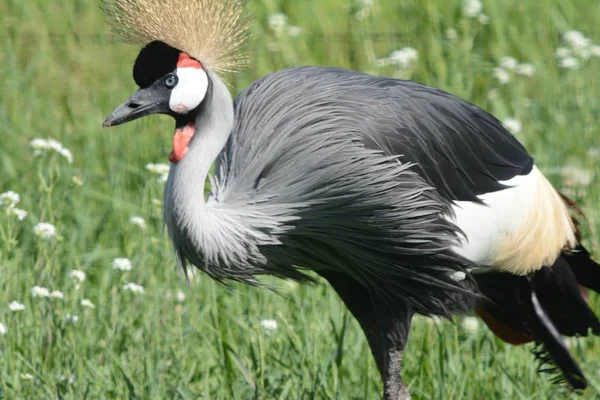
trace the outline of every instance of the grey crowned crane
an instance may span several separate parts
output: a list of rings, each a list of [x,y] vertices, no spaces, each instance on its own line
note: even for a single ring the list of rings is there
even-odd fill
[[[584,286],[600,292],[600,268],[581,245],[577,221],[570,214],[577,207],[553,188],[521,144],[489,113],[446,92],[414,82],[380,77],[338,68],[300,67],[275,72],[254,82],[234,100],[217,73],[236,67],[236,54],[248,27],[241,0],[112,0],[105,7],[119,36],[143,46],[134,64],[133,76],[140,89],[108,116],[103,126],[113,126],[153,113],[169,114],[175,121],[170,171],[164,195],[164,219],[179,265],[185,272],[191,264],[216,279],[258,284],[257,275],[271,275],[308,282],[307,270],[316,272],[331,284],[362,327],[383,380],[385,399],[411,398],[399,372],[413,314],[446,316],[476,310],[492,330],[505,341],[515,344],[537,342],[542,361],[553,363],[575,389],[586,387],[585,377],[560,336],[600,334],[600,324],[579,288]],[[213,162],[217,164],[211,194],[205,198],[204,185]]]

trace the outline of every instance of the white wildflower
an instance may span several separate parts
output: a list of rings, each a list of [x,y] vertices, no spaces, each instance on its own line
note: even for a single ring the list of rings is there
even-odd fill
[[[46,298],[50,296],[50,292],[47,288],[36,286],[34,286],[31,290],[31,296],[33,297]]]
[[[559,66],[564,69],[578,69],[580,64],[577,58],[570,56],[562,58],[559,61]]]
[[[88,299],[83,299],[80,301],[80,305],[85,308],[94,309],[95,307],[95,305]]]
[[[521,132],[522,126],[521,122],[514,118],[506,118],[503,122],[503,124],[506,128],[509,131],[514,135],[515,135]]]
[[[54,139],[50,138],[49,140],[48,138],[48,144],[49,148],[56,151],[60,151],[63,147],[61,143]]]
[[[73,163],[73,157],[71,151],[63,146],[61,143],[56,140],[52,138],[48,139],[37,138],[30,141],[30,147],[34,150],[33,153],[34,156],[40,156],[46,154],[49,150],[53,150],[65,158],[66,158],[69,163]]]
[[[6,191],[8,192],[1,193],[0,196],[0,206],[2,206],[10,209],[15,207],[20,201],[20,196],[19,194],[12,191]]]
[[[489,16],[483,13],[482,13],[477,16],[477,18],[479,23],[483,25],[485,25],[489,24],[490,20]]]
[[[563,36],[564,41],[568,43],[573,49],[583,49],[588,48],[591,44],[591,40],[584,35],[578,31],[567,31]]]
[[[589,186],[593,181],[595,176],[594,171],[586,169],[573,165],[569,165],[561,168],[561,176],[563,180],[565,185],[570,186]]]
[[[515,73],[519,75],[526,76],[530,77],[535,75],[536,71],[536,69],[534,65],[530,63],[520,63],[515,69]]]
[[[63,147],[60,149],[56,151],[65,158],[66,158],[69,164],[72,164],[73,162],[73,156],[70,150],[66,148]]]
[[[34,378],[35,377],[31,374],[27,373],[21,373],[20,376],[21,379],[24,380],[33,380]]]
[[[515,58],[507,56],[505,56],[500,58],[499,62],[499,66],[504,69],[507,70],[514,70],[518,67],[518,62]]]
[[[579,49],[577,49],[574,51],[577,56],[582,60],[588,60],[591,56],[591,46],[588,47]]]
[[[448,40],[453,40],[457,38],[458,36],[456,29],[450,28],[446,30],[445,35]]]
[[[8,308],[9,308],[10,311],[15,312],[21,311],[25,310],[25,305],[17,301],[14,301],[10,303]]]
[[[162,174],[157,178],[157,182],[161,184],[165,184],[167,182],[168,178],[168,174]]]
[[[22,209],[16,208],[12,208],[10,211],[11,214],[17,217],[18,220],[21,221],[25,219],[27,217],[28,213],[28,212]]]
[[[510,80],[510,76],[508,72],[505,70],[501,68],[494,68],[493,73],[494,77],[497,79],[499,83],[503,85],[507,84]]]
[[[0,336],[4,336],[7,332],[7,329],[5,325],[1,323],[0,324]]]
[[[117,270],[124,271],[129,271],[132,269],[132,265],[131,261],[127,258],[116,258],[112,261],[111,266],[112,268]]]
[[[29,144],[30,146],[33,150],[37,150],[44,151],[50,149],[50,145],[48,141],[48,140],[40,138],[36,138],[32,140],[31,140]]]
[[[417,61],[418,57],[418,51],[411,47],[407,47],[394,51],[390,54],[389,59],[390,63],[399,67],[403,69],[407,69]]]
[[[270,319],[264,319],[259,322],[260,326],[268,333],[270,333],[278,329],[278,324],[276,320]]]
[[[66,314],[65,318],[64,319],[65,322],[68,323],[74,324],[78,322],[79,318],[78,315],[74,314]],[[91,302],[90,303],[91,305]],[[93,304],[92,305],[93,307]]]
[[[184,293],[180,290],[178,290],[176,294],[176,300],[181,303],[185,301],[186,297]]]
[[[464,317],[461,323],[462,328],[466,331],[470,333],[474,333],[478,331],[479,327],[479,322],[477,318],[475,317]]]
[[[40,157],[44,155],[45,153],[46,155],[46,151],[42,150],[34,150],[32,154],[35,157]]]
[[[374,0],[358,0],[358,3],[359,7],[366,8],[372,7],[374,4]]]
[[[87,276],[85,272],[80,270],[71,270],[68,275],[76,281],[78,282],[76,283],[81,283],[85,281]]]
[[[269,28],[274,32],[276,36],[281,35],[284,31],[287,25],[288,18],[286,14],[282,13],[276,13],[269,16],[268,23]]]
[[[568,31],[563,35],[563,39],[567,46],[557,49],[556,54],[559,59],[559,66],[568,69],[575,69],[579,66],[579,62],[588,60],[591,56],[600,56],[600,47],[593,45],[592,41],[580,32],[578,31]],[[574,58],[577,62],[573,62]],[[566,66],[562,65],[566,62]]]
[[[123,286],[123,290],[127,291],[131,291],[131,292],[140,294],[144,294],[144,290],[143,286],[133,283],[129,282],[131,283],[128,283]]]
[[[156,198],[153,198],[152,197],[151,202],[154,206],[161,207],[162,205],[162,201],[160,199]]]
[[[142,229],[146,229],[146,223],[144,218],[139,216],[134,216],[130,217],[129,221],[131,224],[136,225]]]
[[[55,290],[51,292],[49,296],[52,298],[63,299],[64,299],[64,293],[60,291],[56,290]]]
[[[490,89],[487,94],[488,99],[490,100],[494,100],[494,99],[498,98],[498,90],[496,89]]]
[[[477,0],[464,0],[463,4],[463,8],[462,11],[465,16],[470,17],[477,17],[482,12],[483,8],[481,1]]]
[[[170,167],[168,164],[160,163],[149,163],[147,164],[146,164],[145,168],[152,173],[159,175],[169,174]]]
[[[303,29],[297,26],[290,25],[287,29],[287,32],[290,37],[296,38],[300,36],[303,32]]]
[[[63,374],[63,375],[58,376],[58,380],[63,383],[72,384],[75,382],[75,376],[73,375],[67,376]]]
[[[41,222],[34,227],[34,231],[35,235],[42,239],[51,239],[55,237],[56,235],[56,230],[55,226],[49,223]]]

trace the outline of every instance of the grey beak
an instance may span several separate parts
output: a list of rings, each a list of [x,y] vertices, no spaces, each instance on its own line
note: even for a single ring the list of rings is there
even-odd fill
[[[159,91],[151,87],[141,89],[135,92],[129,99],[119,106],[107,117],[103,123],[103,127],[108,127],[117,125],[134,120],[147,115],[159,113],[168,113],[168,98],[164,99],[164,94]]]

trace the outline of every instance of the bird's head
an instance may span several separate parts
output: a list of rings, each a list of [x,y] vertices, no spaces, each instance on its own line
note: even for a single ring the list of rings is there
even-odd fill
[[[104,0],[106,13],[115,33],[125,41],[144,45],[134,64],[133,76],[140,89],[110,114],[104,122],[103,126],[114,126],[151,114],[167,114],[176,119],[173,151],[169,157],[172,162],[179,162],[188,150],[188,145],[199,128],[196,122],[203,118],[208,104],[214,105],[211,109],[230,109],[231,119],[233,115],[230,95],[216,74],[225,71],[231,72],[245,62],[245,56],[236,52],[245,41],[250,20],[243,11],[246,0]]]
[[[211,84],[209,75],[201,63],[184,52],[170,46],[161,41],[153,41],[144,47],[140,52],[135,62],[133,70],[133,76],[136,83],[140,88],[127,100],[116,108],[103,122],[104,127],[118,125],[150,114],[164,114],[172,116],[177,121],[177,125],[182,126],[193,121],[197,114],[210,89]]]

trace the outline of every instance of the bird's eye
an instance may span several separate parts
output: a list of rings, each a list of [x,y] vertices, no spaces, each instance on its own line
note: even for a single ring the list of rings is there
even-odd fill
[[[165,86],[168,88],[172,88],[176,86],[178,82],[178,77],[175,75],[170,75],[166,77],[165,82]]]

